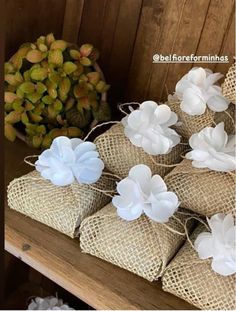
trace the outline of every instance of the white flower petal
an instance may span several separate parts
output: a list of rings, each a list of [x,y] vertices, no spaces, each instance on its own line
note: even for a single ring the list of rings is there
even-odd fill
[[[96,151],[89,151],[87,152],[86,152],[78,158],[78,162],[80,163],[85,162],[91,159],[98,159],[99,157],[99,153]]]
[[[150,218],[155,221],[161,223],[163,223],[168,222],[169,218],[174,214],[176,210],[176,206],[171,203],[173,202],[167,201],[156,201],[150,205],[146,205],[144,209],[145,214]]]
[[[219,274],[224,276],[228,276],[233,274],[236,273],[236,263],[235,265],[227,264],[227,260],[226,258],[218,259],[217,258],[215,259],[213,258],[212,264],[211,266],[214,271]]]
[[[213,243],[212,234],[208,232],[202,232],[204,233],[200,233],[195,241],[194,245],[199,256],[199,258],[204,259],[205,259],[209,258],[213,256]]]
[[[209,108],[213,111],[217,112],[221,112],[227,110],[230,102],[227,99],[220,95],[213,95],[215,96],[211,96],[207,101],[207,104]]]
[[[70,138],[71,144],[71,146],[74,151],[78,145],[79,146],[82,142],[83,143],[85,142],[81,139],[77,138],[72,138],[71,140]]]
[[[207,88],[212,85],[214,84],[223,77],[223,74],[217,73],[211,73],[213,74],[208,74],[208,75],[205,81],[205,88]]]
[[[167,191],[165,192],[161,192],[155,195],[156,202],[157,201],[168,201],[172,203],[172,205],[176,207],[177,208],[179,204],[179,201],[177,195],[173,192]]]
[[[183,96],[183,94],[186,90],[187,89],[191,88],[194,85],[191,82],[183,78],[181,80],[177,82],[175,89],[175,95],[179,98],[177,99],[182,100]]]
[[[206,73],[204,69],[200,67],[194,67],[188,72],[187,76],[188,80],[194,84],[200,86],[205,82],[206,78]]]
[[[171,111],[169,107],[167,105],[163,104],[158,106],[156,107],[158,108],[156,108],[154,113],[156,118],[156,122],[159,124],[163,124],[167,122],[168,122],[169,118],[170,120],[171,115]]]
[[[231,224],[231,227],[226,230],[224,227],[224,233],[225,235],[224,240],[226,244],[230,245],[230,246],[235,248],[236,240],[236,226],[233,225],[235,224]],[[235,253],[234,255],[236,256]],[[232,216],[231,214],[230,216]]]
[[[189,145],[190,145],[192,149],[202,150],[203,151],[207,151],[208,153],[209,145],[208,140],[207,140],[204,138],[208,136],[205,134],[205,130],[207,130],[207,127],[200,132],[192,135],[189,140]]]
[[[136,212],[133,212],[130,210],[121,209],[117,209],[117,212],[118,216],[125,220],[130,221],[137,219],[142,215],[142,206],[140,205],[136,206],[138,207]]]
[[[133,202],[132,201],[130,197],[126,196],[115,195],[112,199],[112,204],[118,209],[123,209],[127,210],[131,207],[132,207]]]
[[[148,109],[149,113],[150,113],[154,112],[157,107],[157,103],[153,101],[144,101],[140,106],[140,110],[144,110],[147,111]]]
[[[127,121],[129,125],[132,129],[138,129],[142,120],[142,116],[139,110],[136,110],[131,113],[130,114],[128,117]]]
[[[140,190],[139,192],[139,188],[135,181],[127,177],[127,178],[124,179],[117,183],[117,191],[120,195],[125,196],[131,197],[135,196],[139,196]]]
[[[177,125],[176,124],[178,121],[178,117],[176,113],[172,111],[171,112],[169,119],[164,123],[162,125],[166,127],[169,127],[173,125]]]
[[[192,166],[196,168],[207,168],[206,162],[204,162],[206,161],[202,162],[198,161],[200,162],[193,160],[192,162]]]
[[[229,214],[225,216],[223,222],[223,233],[226,234],[228,230],[229,230],[234,227],[234,219],[232,215],[233,214]]]
[[[167,191],[167,187],[166,184],[160,175],[154,175],[151,179],[151,193],[153,193],[155,195],[161,192],[165,192]]]
[[[69,185],[74,182],[74,176],[71,170],[67,169],[57,171],[50,169],[46,169],[41,172],[42,177],[51,181],[54,185],[59,186],[65,186]]]
[[[226,144],[228,140],[228,136],[226,132],[224,130],[224,123],[222,122],[215,126],[216,127],[212,130],[211,135],[212,143],[214,143],[214,147],[218,150],[221,150]]]
[[[206,108],[206,104],[202,98],[198,95],[197,96],[196,92],[191,89],[187,89],[184,93],[183,95],[183,99],[180,105],[181,110],[182,110],[186,113],[193,116],[197,115],[201,115],[205,112]]]
[[[167,154],[170,150],[172,146],[172,141],[167,137],[159,134],[157,140],[155,144],[151,141],[145,137],[143,138],[142,142],[142,146],[145,152],[151,155],[154,155]]]
[[[85,152],[94,151],[96,150],[96,145],[94,143],[90,142],[86,142],[88,141],[84,142],[83,142],[76,147],[74,151],[77,159],[79,159]]]
[[[217,171],[220,172],[227,172],[235,170],[236,166],[236,163],[233,161],[236,161],[236,160],[231,161],[231,158],[229,161],[225,161],[226,159],[224,155],[223,154],[220,160],[219,157],[220,159],[219,155],[217,155],[218,159],[216,158],[210,158],[204,162],[207,168],[208,168],[211,170]]]
[[[50,149],[53,153],[58,154],[60,155],[62,151],[63,148],[66,147],[71,148],[71,142],[69,138],[65,136],[61,136],[56,138],[55,138],[52,143],[50,147]]]
[[[194,150],[189,152],[184,156],[188,159],[199,161],[202,162],[200,161],[205,161],[207,160],[209,156],[208,152],[200,150]]]
[[[87,169],[88,168],[83,168],[80,170],[76,171],[75,176],[78,182],[84,184],[92,184],[98,181],[100,178],[102,174],[102,170],[96,170],[98,171]]]
[[[151,177],[152,173],[149,167],[148,166],[143,164],[139,164],[131,168],[128,175],[130,179],[131,179],[138,184],[140,188],[143,193],[147,193],[150,187]]]

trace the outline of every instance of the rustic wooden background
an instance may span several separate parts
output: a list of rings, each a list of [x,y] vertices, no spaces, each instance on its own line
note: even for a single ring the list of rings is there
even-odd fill
[[[7,12],[6,57],[13,53],[22,42],[33,41],[40,35],[53,32],[57,38],[62,37],[67,40],[81,44],[89,42],[95,45],[101,52],[100,64],[105,74],[107,80],[112,86],[109,96],[111,102],[128,101],[138,101],[148,99],[162,100],[166,99],[166,90],[172,92],[178,79],[194,64],[152,64],[152,54],[159,53],[166,54],[175,53],[179,55],[188,55],[192,53],[198,55],[228,55],[232,63],[232,57],[235,53],[234,46],[235,28],[234,21],[234,0],[32,0],[6,0]],[[206,66],[216,71],[226,73],[230,64],[207,64]]]

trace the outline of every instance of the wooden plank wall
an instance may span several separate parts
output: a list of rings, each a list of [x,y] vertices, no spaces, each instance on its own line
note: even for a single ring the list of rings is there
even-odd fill
[[[229,56],[232,64],[232,57],[235,53],[234,46],[235,29],[234,20],[234,0],[33,0],[6,0],[7,11],[6,58],[14,51],[21,42],[32,41],[40,35],[52,32],[58,37],[81,44],[87,42],[94,44],[101,52],[100,64],[105,74],[107,81],[112,85],[108,99],[113,103],[124,101],[141,101],[146,99],[165,100],[167,91],[172,92],[178,79],[194,64],[152,64],[152,55],[158,53],[163,55],[173,53],[184,55],[194,54],[199,55],[216,54]],[[208,68],[226,73],[230,64],[207,64]]]

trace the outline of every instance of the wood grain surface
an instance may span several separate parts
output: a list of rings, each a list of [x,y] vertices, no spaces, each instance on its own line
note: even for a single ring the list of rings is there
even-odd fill
[[[6,39],[6,59],[24,42],[34,41],[39,35],[54,32],[57,38],[62,37],[67,40],[81,44],[89,42],[95,45],[100,51],[101,56],[99,62],[107,80],[112,85],[109,94],[109,102],[115,106],[118,102],[129,101],[141,101],[149,99],[160,100],[166,100],[168,92],[173,92],[178,79],[195,64],[152,64],[152,58],[155,53],[166,55],[172,54],[185,55],[195,54],[200,55],[225,55],[229,57],[229,64],[203,64],[201,65],[226,74],[235,54],[235,0],[85,0],[7,0],[6,5],[7,26]]]
[[[171,309],[175,310],[182,309],[195,309],[186,302],[168,293],[162,291],[160,281],[151,283],[131,273],[104,261],[81,252],[78,239],[71,239],[60,233],[21,214],[9,209],[6,203],[5,222],[5,249],[12,254],[56,283],[91,306],[97,309]],[[32,168],[24,164],[23,160],[25,156],[36,152],[28,147],[22,142],[18,140],[15,143],[5,142],[5,148],[6,170],[5,171],[6,180],[5,184],[8,185],[9,181],[30,171]]]

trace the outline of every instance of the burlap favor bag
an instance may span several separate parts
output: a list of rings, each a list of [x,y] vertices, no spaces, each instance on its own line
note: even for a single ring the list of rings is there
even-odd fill
[[[175,192],[181,203],[181,207],[185,208],[206,216],[211,216],[217,213],[228,213],[230,212],[234,215],[236,215],[235,199],[235,177],[233,174],[224,172],[218,172],[207,169],[194,168],[192,165],[192,161],[185,159],[164,178],[169,191]]]
[[[174,101],[168,100],[170,101],[166,103],[170,108],[173,111],[177,114],[179,119],[180,125],[173,127],[181,136],[188,140],[193,134],[200,132],[203,128],[212,126],[221,122],[225,122],[225,131],[229,134],[233,132],[235,124],[234,120],[235,110],[235,104],[230,104],[227,110],[223,112],[215,112],[207,108],[204,114],[197,116],[192,116],[188,114],[181,110],[179,101]]]
[[[146,216],[142,215],[139,219],[132,221],[126,221],[117,216],[116,208],[110,203],[92,216],[85,219],[82,223],[80,229],[80,244],[82,251],[103,259],[113,264],[130,271],[150,281],[156,280],[162,275],[167,264],[177,251],[183,242],[185,237],[171,231],[171,229],[179,232],[184,231],[181,223],[172,218],[167,224],[170,229],[163,224],[157,223],[151,220]],[[185,219],[183,215],[176,216],[181,220]]]
[[[235,295],[235,282],[236,280],[235,275],[225,276],[218,274],[211,269],[211,259],[205,260],[201,260],[198,256],[197,252],[193,249],[189,242],[187,241],[168,266],[162,279],[163,285],[163,290],[171,293],[185,300],[201,309],[209,310],[212,309],[235,310],[236,306]],[[206,230],[205,226],[201,225],[196,229],[190,239],[194,241],[199,233]]]
[[[104,163],[107,169],[111,172],[121,177],[121,178],[125,178],[128,174],[130,169],[135,165],[140,164],[144,164],[150,167],[153,174],[158,174],[163,177],[174,167],[167,166],[180,162],[181,158],[181,154],[186,150],[187,146],[183,144],[179,144],[173,148],[171,152],[167,154],[155,156],[151,156],[145,152],[140,148],[133,145],[128,138],[124,135],[124,126],[120,123],[115,125],[114,125],[107,131],[101,135],[96,138],[94,142],[95,143],[100,156]],[[155,162],[159,163],[160,165],[155,164]]]
[[[80,184],[76,182],[68,186],[60,187],[54,185],[47,180],[41,177],[37,171],[34,171],[19,178],[12,180],[8,187],[8,201],[9,207],[57,230],[73,238],[75,236],[75,232],[84,218],[92,214],[107,204],[110,200],[109,196],[106,195],[95,189],[115,190],[116,186],[115,181],[108,176],[102,175],[98,182],[90,186],[91,185]]]
[[[222,85],[222,90],[223,96],[224,96],[230,101],[233,103],[236,103],[236,63],[234,62],[230,68]]]

